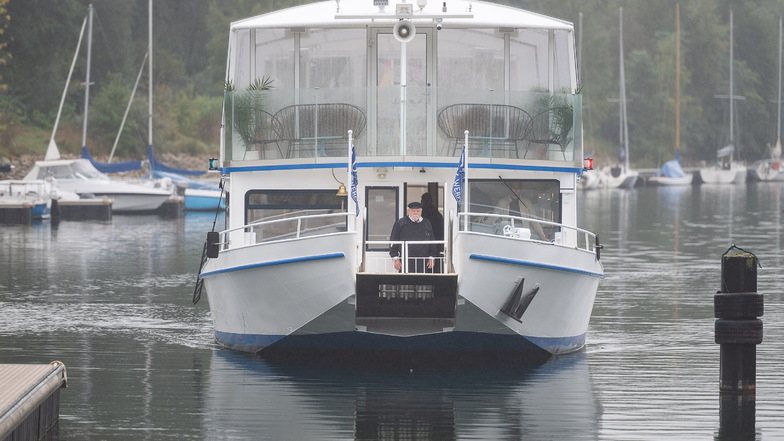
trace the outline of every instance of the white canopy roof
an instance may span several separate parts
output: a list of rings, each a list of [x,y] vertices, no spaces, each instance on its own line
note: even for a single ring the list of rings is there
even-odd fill
[[[391,0],[389,5],[385,7],[385,12],[381,13],[378,6],[373,6],[373,0],[331,0],[293,7],[238,21],[232,23],[231,30],[262,28],[317,27],[340,27],[363,26],[378,22],[385,23],[392,23],[402,17],[397,16],[395,0]],[[417,4],[412,4],[413,12],[408,18],[416,24],[418,20],[432,21],[434,17],[442,18],[443,27],[499,27],[568,30],[574,29],[572,23],[516,8],[482,1],[448,0],[430,0],[422,10]],[[442,7],[445,2],[448,12],[442,12]]]

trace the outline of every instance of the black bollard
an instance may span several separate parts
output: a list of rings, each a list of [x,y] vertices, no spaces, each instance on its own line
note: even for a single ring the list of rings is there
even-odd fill
[[[715,342],[720,345],[720,391],[731,393],[754,393],[756,389],[756,345],[762,342],[762,322],[758,317],[762,317],[764,310],[763,295],[756,293],[757,281],[756,273],[758,261],[755,255],[733,245],[722,257],[721,274],[721,290],[714,295],[715,328]]]

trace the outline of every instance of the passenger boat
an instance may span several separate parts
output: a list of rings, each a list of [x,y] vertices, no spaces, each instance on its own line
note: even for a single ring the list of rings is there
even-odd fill
[[[228,195],[224,230],[208,232],[194,302],[205,288],[219,345],[268,357],[315,354],[326,357],[361,355],[412,358],[433,356],[450,360],[535,362],[583,348],[599,281],[604,277],[598,237],[578,226],[578,178],[584,171],[580,98],[572,23],[502,5],[476,1],[398,3],[344,0],[306,4],[231,23],[220,154],[213,167],[220,172]],[[432,241],[440,250],[431,273],[395,272],[389,246],[401,245],[404,260],[410,243],[389,241],[391,228],[410,203],[427,191],[443,214],[443,237]],[[516,212],[509,202],[528,209]]]

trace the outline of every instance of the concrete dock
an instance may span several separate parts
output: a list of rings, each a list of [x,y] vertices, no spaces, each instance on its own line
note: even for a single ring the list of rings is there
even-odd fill
[[[49,364],[0,364],[0,440],[5,441],[9,440],[18,441],[49,439],[57,439],[59,428],[59,411],[60,389],[67,386],[66,368],[61,362],[55,361]]]

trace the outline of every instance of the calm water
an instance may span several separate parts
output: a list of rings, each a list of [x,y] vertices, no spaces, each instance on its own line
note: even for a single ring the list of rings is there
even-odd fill
[[[152,216],[115,216],[111,222],[64,222],[59,225],[0,226],[0,363],[45,363],[60,359],[68,368],[69,387],[62,391],[60,432],[62,440],[258,440],[421,440],[637,440],[784,439],[784,313],[781,302],[784,297],[784,190],[780,183],[729,187],[642,188],[631,191],[596,191],[583,193],[582,226],[599,233],[605,246],[603,257],[607,277],[601,284],[585,350],[532,369],[498,369],[403,373],[272,365],[253,357],[215,347],[206,298],[193,307],[191,297],[204,237],[215,217],[209,214],[190,214],[173,221]],[[732,413],[719,413],[719,347],[713,341],[713,295],[719,287],[720,257],[733,244],[756,254],[760,261],[758,291],[765,294],[764,342],[757,347],[757,395],[751,414],[736,425]],[[728,435],[740,429],[752,435],[733,439]]]

